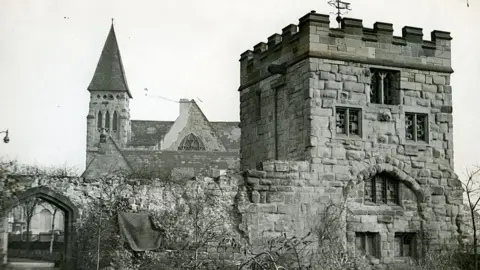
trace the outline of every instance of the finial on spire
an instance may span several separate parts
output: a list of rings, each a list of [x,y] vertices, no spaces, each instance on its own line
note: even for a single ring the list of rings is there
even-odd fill
[[[114,23],[114,18],[111,18],[112,26]]]
[[[344,1],[338,0],[331,0],[327,3],[338,10],[337,11],[336,13],[330,13],[336,15],[337,15],[336,19],[337,23],[338,21],[339,27],[341,27],[341,23],[342,17],[340,16],[349,13],[347,12],[351,10],[350,3]],[[341,10],[347,10],[346,12],[342,13]]]

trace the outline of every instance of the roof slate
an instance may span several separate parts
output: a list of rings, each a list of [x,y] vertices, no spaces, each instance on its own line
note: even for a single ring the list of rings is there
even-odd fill
[[[112,25],[106,40],[93,77],[88,89],[90,91],[122,91],[127,92],[130,98],[133,98],[129,90],[123,65],[113,24]]]
[[[132,134],[130,146],[154,146],[160,142],[160,141],[169,130],[172,125],[173,125],[174,121],[151,121],[135,120],[131,120],[131,128]]]
[[[240,133],[239,122],[210,122],[217,135],[224,145],[227,151],[238,151],[240,148]]]
[[[131,127],[132,135],[130,145],[133,146],[145,146],[145,147],[157,145],[160,141],[170,129],[174,122],[175,121],[153,121],[131,120]],[[217,135],[228,151],[238,151],[240,148],[240,129],[238,126],[239,122],[210,122]]]

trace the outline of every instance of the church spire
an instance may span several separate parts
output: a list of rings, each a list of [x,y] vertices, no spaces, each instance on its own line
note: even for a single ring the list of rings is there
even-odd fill
[[[133,98],[129,90],[122,62],[119,48],[114,29],[113,20],[112,18],[112,24],[106,40],[98,63],[90,85],[88,87],[88,91],[118,91],[127,92],[129,97]]]

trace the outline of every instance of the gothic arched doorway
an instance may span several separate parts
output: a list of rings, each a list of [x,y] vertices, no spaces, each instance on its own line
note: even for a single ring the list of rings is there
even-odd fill
[[[4,202],[3,210],[1,216],[6,229],[0,234],[0,241],[4,255],[3,263],[16,264],[22,264],[33,260],[50,261],[56,265],[58,269],[74,269],[74,244],[75,240],[74,233],[74,225],[78,215],[78,209],[67,197],[54,191],[47,187],[36,187],[18,193],[10,199]],[[23,219],[28,218],[28,230],[25,222],[21,222],[15,223],[15,215],[20,213]],[[32,219],[35,223],[35,228],[32,227]],[[46,230],[46,233],[38,233]],[[12,257],[17,257],[15,261]],[[24,216],[28,213],[28,217]]]

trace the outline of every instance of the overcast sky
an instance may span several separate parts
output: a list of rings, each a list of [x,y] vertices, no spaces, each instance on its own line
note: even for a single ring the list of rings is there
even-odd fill
[[[242,0],[154,0],[150,1],[106,0],[59,1],[47,0],[0,0],[0,130],[9,128],[11,139],[9,144],[0,144],[0,155],[25,163],[41,165],[71,165],[83,170],[85,166],[86,125],[89,97],[87,90],[106,38],[113,17],[124,66],[132,95],[131,112],[132,119],[153,120],[174,120],[178,114],[178,104],[163,99],[197,98],[203,101],[199,104],[209,120],[220,121],[239,121],[239,55],[275,33],[281,33],[281,29],[291,23],[298,24],[298,19],[311,10],[326,14],[333,11],[326,0]],[[480,132],[478,116],[480,112],[480,0],[472,0],[468,9],[465,0],[351,0],[353,10],[346,16],[362,19],[365,27],[372,27],[375,21],[394,23],[395,35],[401,35],[401,28],[406,25],[424,28],[424,39],[430,39],[430,32],[435,29],[452,32],[452,61],[455,72],[452,77],[454,114],[455,164],[458,173],[466,167],[480,163],[480,140],[476,140]],[[145,96],[144,88],[149,88],[149,96]],[[331,27],[337,26],[333,15]]]

